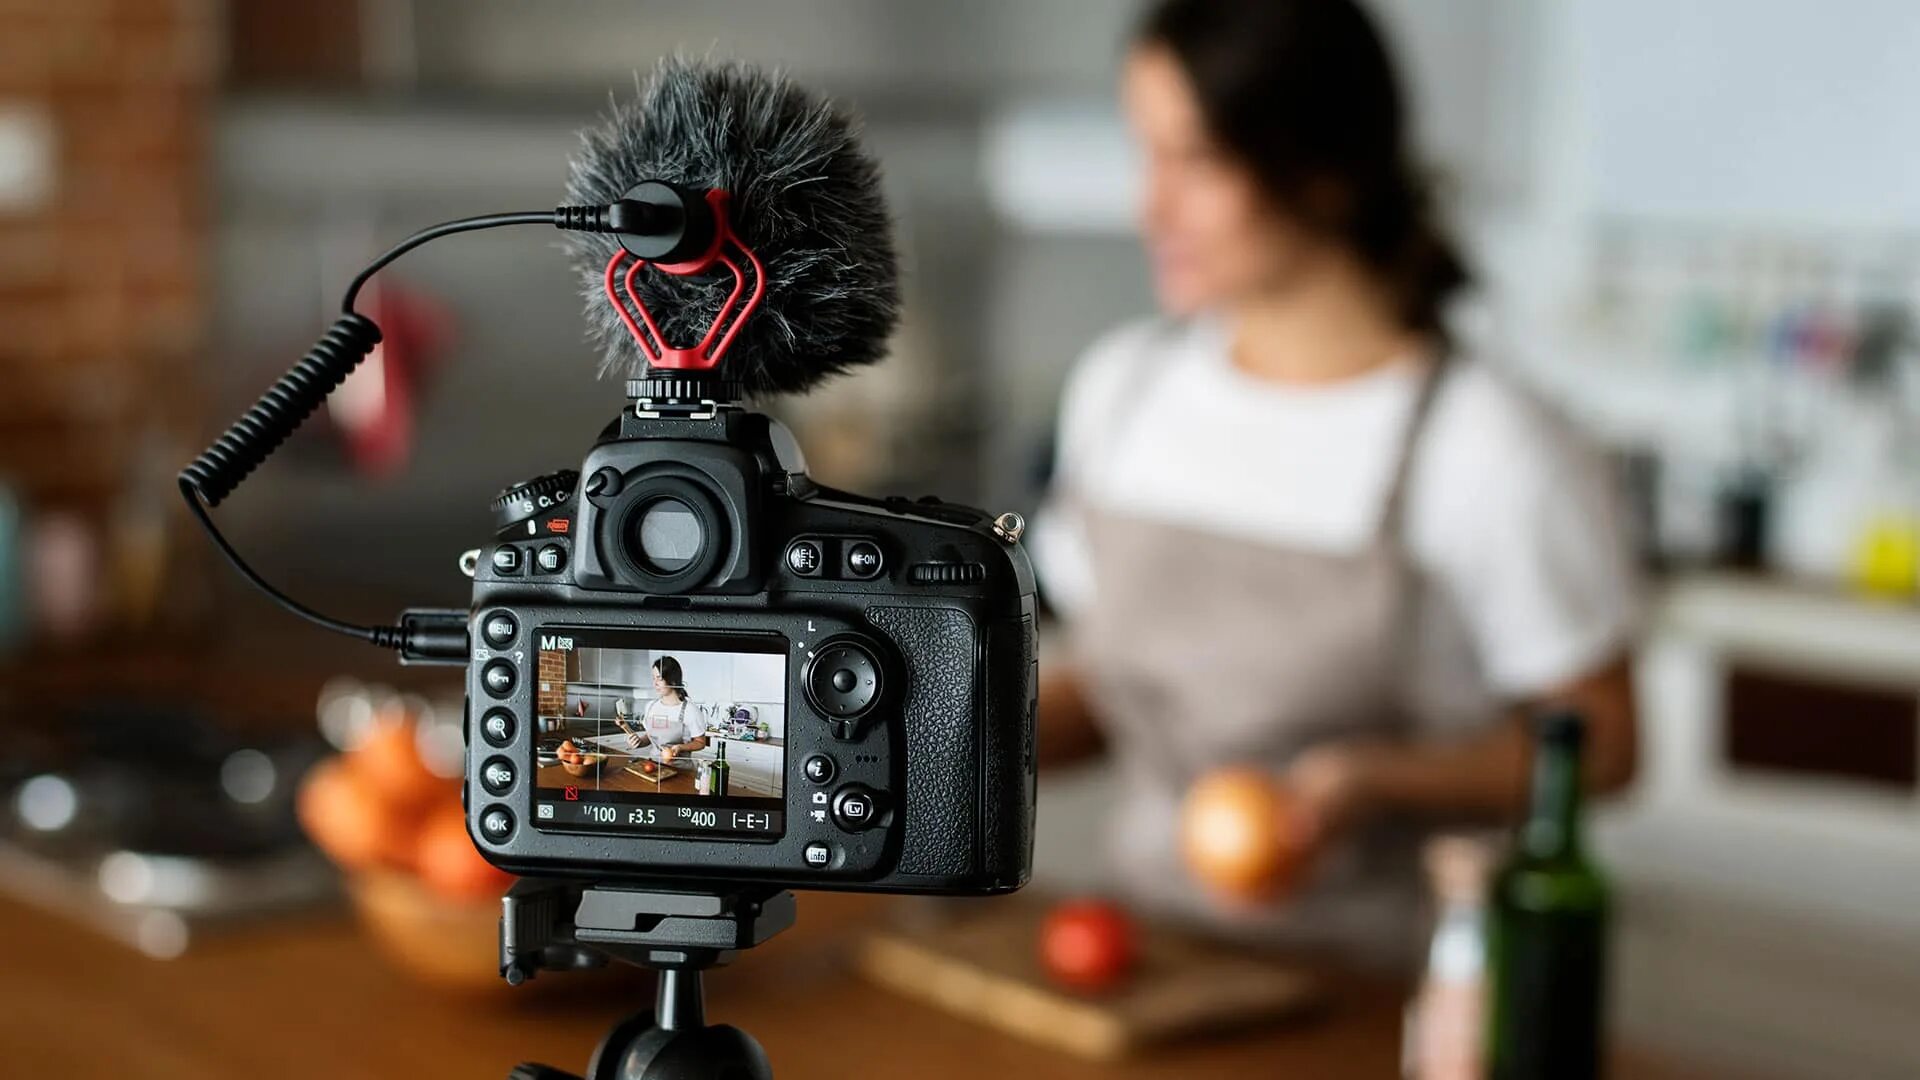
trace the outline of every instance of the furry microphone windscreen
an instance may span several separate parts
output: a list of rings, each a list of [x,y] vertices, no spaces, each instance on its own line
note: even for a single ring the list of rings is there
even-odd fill
[[[757,254],[766,271],[766,295],[726,354],[722,368],[751,394],[800,392],[835,374],[880,360],[899,316],[898,266],[876,163],[859,144],[857,125],[846,113],[783,76],[737,63],[702,63],[677,58],[661,61],[630,102],[616,101],[604,123],[582,133],[582,146],[572,161],[566,198],[575,205],[607,205],[643,179],[674,182],[696,190],[724,189],[731,193],[731,222],[737,238]],[[602,288],[606,264],[618,246],[614,236],[570,232],[568,247],[576,262],[592,335],[604,349],[600,374],[639,376],[646,363]],[[704,335],[732,286],[731,275],[680,277],[648,270],[637,275],[633,285],[671,344],[689,345]]]

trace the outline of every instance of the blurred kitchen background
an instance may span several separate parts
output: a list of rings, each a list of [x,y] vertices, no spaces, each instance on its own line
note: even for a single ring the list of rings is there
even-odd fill
[[[338,675],[442,688],[292,624],[235,584],[179,512],[173,472],[311,344],[355,268],[408,230],[456,215],[554,205],[575,135],[657,57],[675,50],[773,63],[855,105],[885,166],[905,256],[908,311],[890,362],[802,401],[776,402],[828,481],[881,493],[925,493],[1030,513],[1041,494],[1058,387],[1096,334],[1151,307],[1144,262],[1130,228],[1133,170],[1113,99],[1116,62],[1135,7],[1115,0],[737,0],[360,0],[8,0],[0,6],[0,726],[9,784],[26,771],[12,749],[61,740],[45,719],[87,702],[160,699],[246,731],[310,730],[317,687]],[[1920,125],[1920,8],[1903,0],[1378,0],[1412,78],[1424,143],[1485,286],[1458,315],[1464,336],[1550,397],[1615,451],[1641,514],[1643,554],[1657,576],[1641,668],[1646,755],[1635,789],[1600,816],[1600,851],[1623,895],[1614,1010],[1623,1037],[1745,1076],[1900,1076],[1920,1065],[1920,636]],[[454,558],[486,536],[488,499],[510,481],[577,463],[622,396],[594,376],[571,274],[552,236],[505,231],[432,245],[385,274],[376,305],[390,344],[220,517],[266,577],[369,618],[467,595]],[[1039,874],[1055,883],[1085,880],[1105,783],[1096,775],[1044,782]]]

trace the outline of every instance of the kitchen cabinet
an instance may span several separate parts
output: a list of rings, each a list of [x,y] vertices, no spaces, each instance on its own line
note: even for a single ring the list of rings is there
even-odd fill
[[[1909,1020],[1920,1007],[1920,969],[1913,964],[1920,925],[1920,790],[1915,784],[1920,718],[1920,609],[1768,579],[1728,574],[1684,574],[1663,583],[1637,663],[1643,738],[1642,767],[1632,792],[1602,808],[1595,839],[1622,892],[1616,987],[1623,1032],[1778,1077],[1909,1075],[1920,1054],[1920,1033]]]
[[[694,760],[703,765],[717,757],[717,745],[723,741],[727,746],[726,753],[732,776],[736,782],[768,791],[781,791],[784,747],[780,740],[765,742],[728,739],[708,733],[709,747],[695,753]]]

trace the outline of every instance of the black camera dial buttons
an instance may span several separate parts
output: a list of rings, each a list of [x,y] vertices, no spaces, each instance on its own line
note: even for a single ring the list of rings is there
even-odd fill
[[[844,555],[846,572],[849,577],[862,580],[874,578],[882,571],[883,559],[879,547],[871,541],[854,541],[846,547]]]
[[[496,697],[503,698],[509,695],[513,690],[517,680],[515,670],[510,662],[503,659],[497,659],[488,663],[482,670],[482,682],[489,693]]]
[[[832,850],[830,846],[822,842],[816,841],[807,844],[803,852],[805,861],[809,867],[818,868],[824,868],[830,864],[832,857]]]
[[[848,784],[839,789],[833,796],[831,810],[834,821],[845,831],[858,831],[873,827],[876,823],[880,810],[877,797],[871,789],[859,784]]]
[[[481,733],[484,740],[489,744],[496,747],[504,747],[510,743],[514,735],[516,726],[513,714],[505,709],[494,709],[485,714],[481,723]]]
[[[829,642],[816,651],[806,670],[805,685],[809,699],[818,710],[833,719],[846,720],[855,718],[866,712],[878,698],[881,688],[879,663],[868,647],[856,641],[840,640]]]
[[[486,808],[479,819],[480,831],[486,839],[496,844],[503,843],[511,837],[514,827],[513,815],[505,807],[496,805]]]
[[[487,616],[482,628],[484,638],[495,647],[505,647],[513,641],[517,633],[517,622],[509,612],[498,611]]]
[[[803,576],[815,576],[820,573],[824,560],[822,549],[818,542],[810,540],[798,540],[789,546],[786,553],[786,562],[789,569],[796,574]]]
[[[985,564],[977,562],[960,562],[933,561],[913,564],[907,573],[909,582],[916,585],[937,584],[976,584],[985,580],[987,575]]]
[[[506,794],[512,787],[516,778],[514,766],[505,757],[494,757],[484,763],[481,775],[482,783],[488,792],[497,796]]]
[[[815,754],[808,757],[803,764],[803,772],[807,779],[816,784],[826,784],[832,780],[837,770],[834,760],[824,754]]]
[[[566,564],[566,550],[557,544],[547,544],[540,548],[534,558],[535,567],[541,572],[547,574],[555,574],[562,571]]]
[[[517,548],[510,546],[500,546],[494,550],[491,559],[492,566],[496,573],[503,574],[518,574],[521,568],[521,553]]]
[[[539,515],[569,499],[578,483],[580,474],[574,470],[563,470],[514,485],[494,498],[492,505],[497,529],[504,530]]]

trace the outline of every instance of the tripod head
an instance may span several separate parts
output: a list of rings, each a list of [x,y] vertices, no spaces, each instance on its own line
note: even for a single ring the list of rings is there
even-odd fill
[[[679,891],[632,885],[521,879],[503,899],[500,946],[501,973],[511,985],[518,985],[543,970],[576,970],[616,961],[652,968],[660,972],[654,1011],[634,1014],[616,1024],[600,1042],[583,1077],[533,1062],[515,1067],[508,1080],[771,1080],[771,1067],[756,1040],[736,1027],[705,1023],[701,972],[729,961],[737,951],[758,945],[792,925],[796,914],[796,898],[785,890]]]

